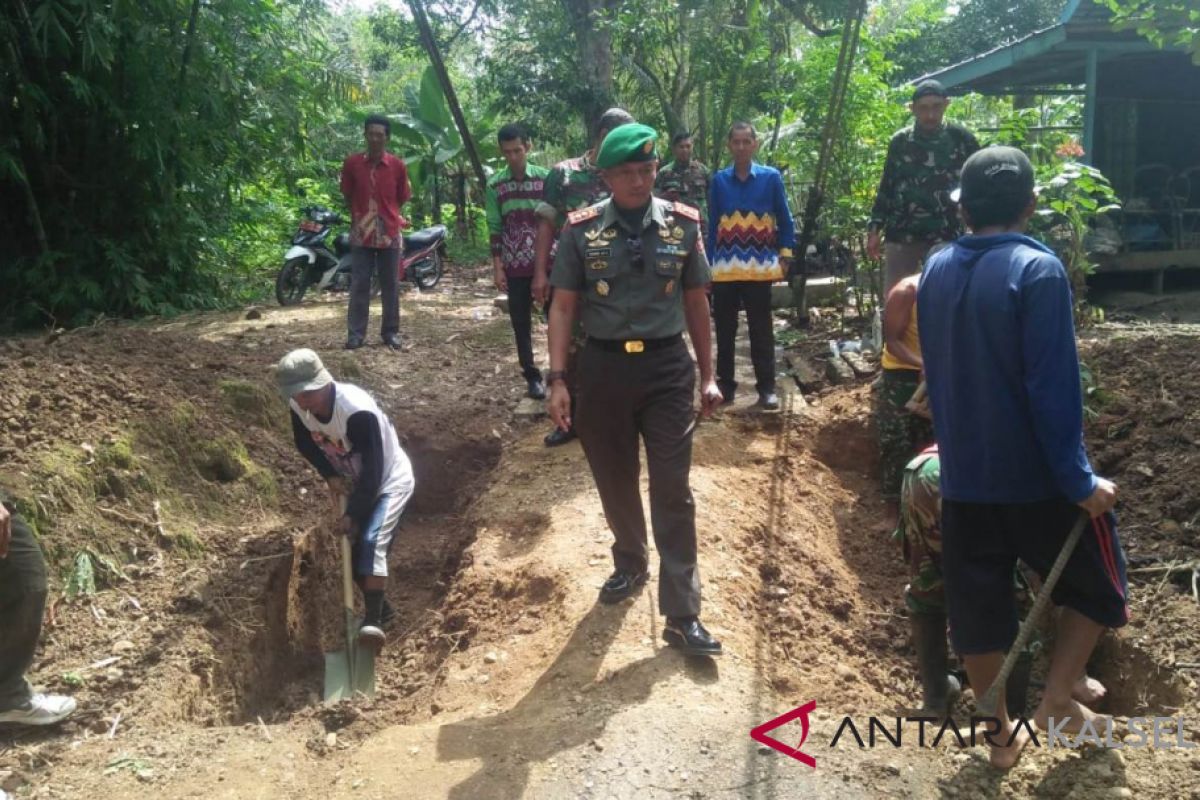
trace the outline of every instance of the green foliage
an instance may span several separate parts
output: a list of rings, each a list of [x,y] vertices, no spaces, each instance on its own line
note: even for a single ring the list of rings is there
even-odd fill
[[[1178,47],[1190,52],[1194,63],[1200,65],[1200,7],[1192,0],[1103,0],[1104,4],[1113,11],[1115,27],[1119,30],[1133,29],[1160,47]]]
[[[6,287],[0,310],[9,325],[82,322],[97,314],[157,314],[213,306],[247,292],[241,273],[258,267],[233,248],[256,210],[253,187],[286,186],[310,169],[311,144],[349,99],[358,80],[322,35],[329,16],[312,0],[136,0],[112,4],[83,0],[12,0],[0,9],[0,64],[0,166],[11,189],[0,196],[7,256],[0,266],[0,279]],[[249,186],[250,206],[239,204]]]
[[[130,580],[121,567],[111,558],[95,550],[86,548],[77,552],[68,573],[64,589],[65,596],[72,599],[81,596],[90,596],[96,593],[98,586],[112,585],[118,582],[126,582]]]
[[[890,41],[888,56],[895,66],[897,79],[909,79],[961,62],[1054,24],[1065,6],[1067,0],[1022,0],[1018,5],[1011,0],[966,0],[954,4],[933,0],[883,0],[872,11],[872,32]]]
[[[69,598],[94,595],[96,591],[95,571],[89,551],[83,550],[76,555],[64,589],[64,594]]]
[[[1086,236],[1102,215],[1120,208],[1119,201],[1107,178],[1096,168],[1069,160],[1058,159],[1039,169],[1039,207],[1031,227],[1031,233],[1054,246],[1065,266],[1075,288],[1077,301],[1082,301],[1086,278],[1096,267],[1085,245]]]

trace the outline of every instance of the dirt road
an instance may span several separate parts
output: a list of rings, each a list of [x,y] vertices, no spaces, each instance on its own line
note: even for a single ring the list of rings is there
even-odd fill
[[[98,577],[98,591],[58,600],[34,681],[80,698],[79,718],[54,732],[0,731],[0,775],[22,796],[74,798],[458,798],[1097,797],[1200,797],[1200,750],[1031,750],[1008,776],[989,770],[982,747],[919,746],[910,727],[898,749],[881,737],[864,749],[845,733],[829,746],[847,714],[866,740],[869,716],[890,720],[919,699],[902,600],[904,573],[894,542],[880,528],[867,386],[856,384],[789,401],[781,414],[726,412],[698,429],[693,476],[699,522],[706,622],[729,652],[718,662],[688,660],[662,646],[652,586],[620,607],[595,605],[596,590],[610,570],[609,535],[578,444],[549,451],[540,445],[546,422],[513,417],[521,389],[505,318],[492,315],[487,287],[464,272],[445,290],[402,300],[413,350],[399,355],[377,348],[341,354],[342,308],[332,303],[263,311],[257,320],[226,314],[73,332],[50,342],[30,338],[0,343],[9,407],[0,413],[4,481],[22,496],[55,566],[57,592],[85,549]],[[393,555],[392,601],[402,611],[381,662],[378,702],[319,708],[321,651],[337,647],[333,550],[320,524],[322,489],[294,452],[266,371],[283,351],[306,344],[324,352],[336,376],[368,385],[392,416],[416,467],[420,488]],[[1200,741],[1195,663],[1200,660],[1200,604],[1167,573],[1133,583],[1134,624],[1106,644],[1098,671],[1110,686],[1109,709],[1121,714],[1190,714],[1186,744]],[[1144,418],[1141,374],[1129,353],[1154,363],[1191,352],[1195,333],[1179,338],[1109,338],[1087,346],[1109,393],[1099,449],[1117,472],[1141,465],[1178,483],[1195,474],[1195,456],[1184,449],[1198,422],[1185,382],[1162,384],[1162,420]],[[1190,485],[1164,500],[1163,483],[1147,479],[1130,490],[1160,502],[1134,515],[1136,556],[1197,557]],[[749,729],[810,700],[817,703],[804,752],[817,758],[815,769],[753,742]],[[801,738],[796,723],[772,734],[791,745]]]

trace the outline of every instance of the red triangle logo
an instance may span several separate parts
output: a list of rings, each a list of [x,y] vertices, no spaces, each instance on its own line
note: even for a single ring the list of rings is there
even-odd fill
[[[809,715],[816,707],[816,700],[807,703],[752,729],[749,734],[754,740],[803,763],[812,768],[816,768],[816,759],[800,751],[809,734]],[[796,747],[792,747],[768,735],[769,732],[797,719],[801,721],[802,735]]]

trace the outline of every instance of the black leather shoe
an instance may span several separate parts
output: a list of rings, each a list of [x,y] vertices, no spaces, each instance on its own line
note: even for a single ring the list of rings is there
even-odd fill
[[[736,386],[718,385],[718,387],[722,394],[722,401],[721,405],[730,405],[734,402],[736,390]]]
[[[350,350],[354,350],[363,347],[364,343],[361,338],[351,338],[346,341],[343,349]]]
[[[775,410],[779,409],[780,405],[778,397],[774,391],[761,393],[759,396],[759,405],[767,410]]]
[[[528,388],[528,397],[539,400],[545,399],[546,394],[544,382],[539,378],[532,378],[527,380]]]
[[[599,598],[602,603],[613,604],[621,601],[637,592],[648,580],[649,574],[645,571],[637,573],[621,570],[616,570],[605,582],[601,589]]]
[[[400,350],[403,346],[401,338],[398,334],[387,334],[382,336],[383,344],[387,347],[394,350]]]
[[[546,447],[556,447],[567,443],[577,438],[577,434],[573,428],[567,431],[563,431],[556,427],[553,431],[544,438],[544,443]]]
[[[683,618],[668,618],[662,635],[664,640],[672,647],[688,655],[716,657],[723,654],[721,643],[713,638],[696,617],[685,617]]]

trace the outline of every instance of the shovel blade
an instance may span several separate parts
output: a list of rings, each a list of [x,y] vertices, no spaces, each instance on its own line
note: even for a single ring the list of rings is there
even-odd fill
[[[347,659],[347,651],[338,651],[325,654],[324,688],[323,699],[325,703],[335,703],[359,694],[373,699],[375,695],[375,652],[371,648],[355,644],[351,658]]]
[[[353,692],[373,699],[375,695],[375,649],[361,645],[356,645],[353,659],[354,669],[351,686]]]
[[[353,694],[353,677],[349,660],[346,651],[337,651],[325,654],[323,699],[325,703],[333,703],[350,698]]]

